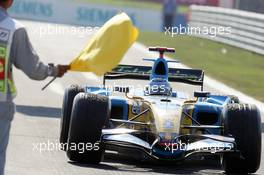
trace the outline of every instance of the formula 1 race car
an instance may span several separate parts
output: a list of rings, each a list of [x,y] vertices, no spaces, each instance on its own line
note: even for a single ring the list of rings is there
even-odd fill
[[[115,151],[125,150],[130,151],[134,150],[140,152],[145,158],[163,161],[180,161],[195,155],[219,155],[221,159],[221,164],[226,173],[253,173],[257,171],[260,165],[261,153],[261,122],[260,113],[255,105],[241,103],[237,97],[232,95],[222,96],[203,91],[204,71],[196,69],[169,68],[168,63],[174,61],[166,60],[163,56],[165,52],[175,52],[172,48],[153,47],[149,50],[161,53],[158,59],[145,59],[154,62],[152,67],[145,66],[121,65],[104,75],[103,87],[81,87],[77,85],[73,85],[66,90],[63,103],[63,112],[61,123],[60,142],[67,153],[68,158],[73,161],[96,164],[101,162],[106,150]],[[117,80],[120,79],[149,80],[148,85],[140,90],[133,89],[129,86],[116,86],[112,89],[106,86],[106,80]],[[170,82],[183,83],[201,87],[201,91],[195,91],[191,98],[184,92],[176,91],[172,89]]]

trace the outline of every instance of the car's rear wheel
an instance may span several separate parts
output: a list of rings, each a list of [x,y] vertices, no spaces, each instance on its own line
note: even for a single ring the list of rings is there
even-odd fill
[[[243,104],[230,104],[227,109],[225,116],[224,123],[224,134],[227,136],[233,136],[237,145],[237,149],[240,151],[241,155],[240,157],[236,157],[227,153],[223,155],[223,160],[222,164],[224,169],[227,173],[253,173],[257,171],[260,165],[261,157],[261,120],[259,111],[255,105]]]
[[[77,85],[72,85],[66,89],[64,95],[62,109],[62,113],[60,125],[60,142],[62,146],[61,148],[64,150],[66,150],[66,146],[68,138],[69,127],[72,110],[73,102],[76,95],[81,92],[84,92],[84,88],[81,87]]]
[[[74,101],[71,119],[70,126],[68,144],[69,147],[67,151],[67,155],[70,160],[78,162],[97,164],[102,160],[104,153],[104,146],[101,142],[102,129],[109,114],[109,102],[108,97],[104,96],[87,93],[80,93],[75,97]]]

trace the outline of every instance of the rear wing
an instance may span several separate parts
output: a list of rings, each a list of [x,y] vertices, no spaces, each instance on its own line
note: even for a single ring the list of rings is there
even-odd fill
[[[126,65],[119,65],[110,72],[106,73],[104,76],[104,83],[105,85],[105,80],[109,79],[110,80],[121,79],[125,79],[146,80],[150,80],[150,76],[152,72],[152,67],[148,66],[144,66]],[[171,82],[177,82],[189,84],[194,85],[201,86],[202,91],[203,90],[204,72],[203,70],[195,69],[185,69],[173,68],[169,68],[169,72],[168,79]]]

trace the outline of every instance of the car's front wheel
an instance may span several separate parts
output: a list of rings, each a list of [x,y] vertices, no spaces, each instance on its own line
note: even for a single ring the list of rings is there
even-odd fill
[[[109,102],[108,97],[104,96],[87,93],[80,93],[75,97],[74,101],[71,119],[70,126],[68,144],[67,155],[69,159],[73,161],[80,162],[96,164],[100,163],[103,157],[104,153],[104,146],[101,141],[102,129],[108,116],[109,112]]]
[[[66,146],[68,138],[69,127],[71,116],[73,103],[75,96],[81,92],[84,92],[84,88],[81,87],[77,85],[72,85],[66,89],[64,95],[62,109],[62,113],[60,125],[60,142],[62,146],[61,148],[64,150],[66,150]]]
[[[243,104],[230,104],[227,109],[225,116],[224,123],[224,133],[226,136],[230,136],[234,137],[237,145],[237,149],[240,151],[241,155],[240,157],[235,157],[229,154],[224,154],[222,162],[223,167],[226,173],[255,173],[258,169],[260,165],[261,157],[261,119],[259,111],[255,105]]]

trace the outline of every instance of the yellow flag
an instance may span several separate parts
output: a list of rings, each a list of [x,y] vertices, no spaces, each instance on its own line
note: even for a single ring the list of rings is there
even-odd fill
[[[70,66],[70,70],[73,71],[92,72],[99,76],[100,76],[111,70],[117,66],[127,51],[136,40],[138,36],[138,31],[136,27],[134,27],[132,22],[128,15],[124,13],[120,13],[115,16],[108,21],[92,38],[88,44],[80,54],[71,62]]]

